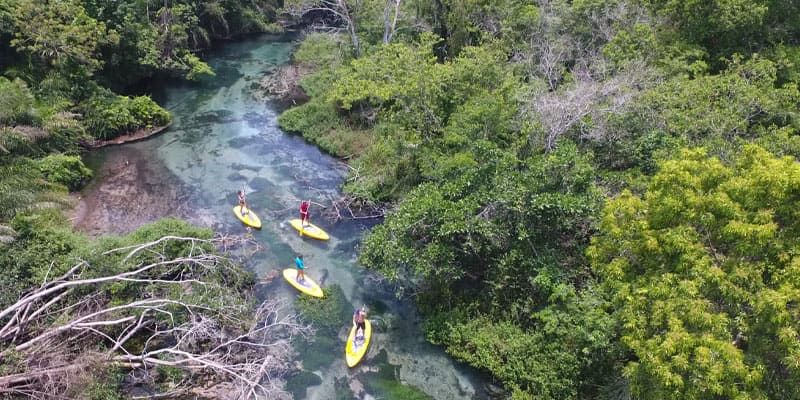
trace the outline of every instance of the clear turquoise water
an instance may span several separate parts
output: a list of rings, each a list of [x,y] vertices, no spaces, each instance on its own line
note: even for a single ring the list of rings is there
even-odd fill
[[[251,94],[255,82],[270,68],[288,62],[293,44],[276,38],[259,37],[223,45],[209,57],[218,77],[201,84],[167,84],[157,90],[156,98],[172,112],[175,120],[168,132],[149,140],[106,151],[111,152],[140,151],[163,164],[164,179],[178,179],[186,189],[192,211],[188,218],[194,222],[215,228],[219,232],[244,233],[245,229],[232,214],[237,189],[246,188],[249,204],[263,220],[263,229],[253,233],[265,249],[249,258],[249,266],[261,277],[290,266],[294,254],[304,254],[308,268],[307,274],[325,286],[340,285],[350,307],[368,303],[372,308],[370,317],[379,322],[366,358],[357,368],[347,369],[344,360],[344,343],[350,322],[344,319],[337,337],[317,343],[312,351],[299,352],[299,358],[318,379],[307,374],[305,379],[293,379],[290,388],[298,398],[317,399],[354,399],[354,389],[361,398],[414,398],[421,393],[436,399],[462,399],[483,398],[483,382],[477,373],[453,362],[442,350],[425,342],[414,307],[407,301],[398,301],[390,291],[380,285],[380,277],[356,263],[357,246],[368,225],[351,221],[341,221],[333,225],[319,217],[319,209],[312,209],[312,220],[332,235],[329,243],[300,238],[286,221],[296,217],[299,199],[307,197],[322,204],[339,194],[339,187],[347,173],[345,166],[297,137],[282,132],[277,125],[277,112],[272,105],[257,101]],[[291,303],[298,294],[279,277],[261,290],[262,296],[279,296]]]

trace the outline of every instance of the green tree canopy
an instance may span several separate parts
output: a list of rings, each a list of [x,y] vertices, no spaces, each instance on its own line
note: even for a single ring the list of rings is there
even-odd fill
[[[643,198],[626,192],[608,203],[604,210],[599,235],[594,238],[588,252],[593,268],[606,282],[622,325],[622,342],[632,353],[625,370],[635,395],[643,399],[734,399],[798,398],[800,391],[796,383],[800,377],[800,312],[796,305],[800,292],[800,224],[797,211],[800,204],[800,165],[792,158],[776,158],[758,146],[748,144],[731,167],[701,150],[685,150],[675,159],[662,163]]]
[[[79,72],[90,74],[102,67],[103,61],[100,55],[100,47],[107,44],[115,44],[118,40],[117,33],[107,30],[105,24],[89,16],[78,0],[72,0],[52,2],[37,0],[17,0],[11,2],[15,7],[14,14],[15,38],[11,41],[11,45],[24,52],[41,59],[51,66],[69,72]]]

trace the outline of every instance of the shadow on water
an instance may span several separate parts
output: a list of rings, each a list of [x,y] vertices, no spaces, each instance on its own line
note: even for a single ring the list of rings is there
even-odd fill
[[[287,389],[298,399],[326,400],[360,398],[454,400],[484,398],[484,379],[475,371],[455,363],[440,349],[425,342],[415,307],[410,302],[397,300],[391,292],[377,284],[379,277],[355,263],[358,246],[365,232],[378,221],[341,221],[333,225],[321,220],[319,209],[312,208],[312,220],[331,234],[331,241],[322,242],[300,236],[287,222],[296,217],[300,199],[313,199],[321,203],[340,195],[339,189],[346,175],[346,167],[296,136],[286,135],[277,125],[278,113],[272,105],[257,101],[252,95],[253,83],[267,71],[289,61],[293,43],[261,37],[223,45],[211,55],[209,62],[216,70],[216,78],[200,82],[164,85],[157,97],[174,115],[174,123],[167,132],[150,140],[124,146],[125,151],[137,151],[157,160],[164,176],[176,176],[185,187],[190,221],[214,228],[222,233],[243,234],[246,230],[232,214],[237,190],[244,188],[251,209],[262,218],[263,229],[251,232],[264,249],[249,258],[247,264],[265,284],[257,290],[261,297],[283,297],[293,308],[312,321],[318,333],[310,340],[298,340],[295,344],[303,370],[287,378]],[[376,327],[367,355],[357,367],[350,369],[345,365],[344,348],[354,306],[366,304]],[[326,298],[315,303],[299,294],[283,280],[280,270],[292,266],[295,254],[303,254],[308,266],[307,275],[321,283],[328,293]]]

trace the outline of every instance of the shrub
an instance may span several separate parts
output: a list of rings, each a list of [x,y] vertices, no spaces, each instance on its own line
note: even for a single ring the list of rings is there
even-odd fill
[[[66,186],[70,191],[74,191],[80,188],[92,175],[92,171],[84,165],[79,156],[72,156],[60,154],[53,154],[37,161],[38,167],[41,172],[48,181]]]
[[[25,82],[18,78],[9,80],[0,76],[0,125],[12,125],[23,124],[30,125],[35,123],[38,119],[33,108],[34,101],[34,97]]]
[[[320,67],[324,66],[333,67],[340,65],[352,51],[344,44],[338,40],[336,36],[328,34],[318,33],[311,33],[304,39],[295,52],[293,56],[295,62]]]
[[[91,135],[100,139],[109,139],[138,129],[166,125],[170,120],[170,114],[147,96],[130,97],[113,95],[109,93],[104,93],[91,98],[84,106],[84,116],[86,125]]]

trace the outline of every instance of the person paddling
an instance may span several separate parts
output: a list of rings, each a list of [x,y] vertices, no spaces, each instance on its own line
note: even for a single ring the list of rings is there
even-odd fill
[[[310,200],[302,200],[300,206],[300,212],[301,226],[306,226],[310,223],[309,220],[309,216]]]
[[[239,190],[238,193],[238,199],[240,208],[240,212],[242,216],[246,215],[249,211],[246,204],[246,199],[245,194],[243,190]]]
[[[304,280],[304,270],[305,268],[302,255],[297,255],[294,261],[297,269],[296,281],[302,283]]]
[[[366,309],[364,304],[362,307],[354,312],[353,318],[353,322],[356,326],[356,331],[355,340],[363,340],[364,338],[366,315]]]

